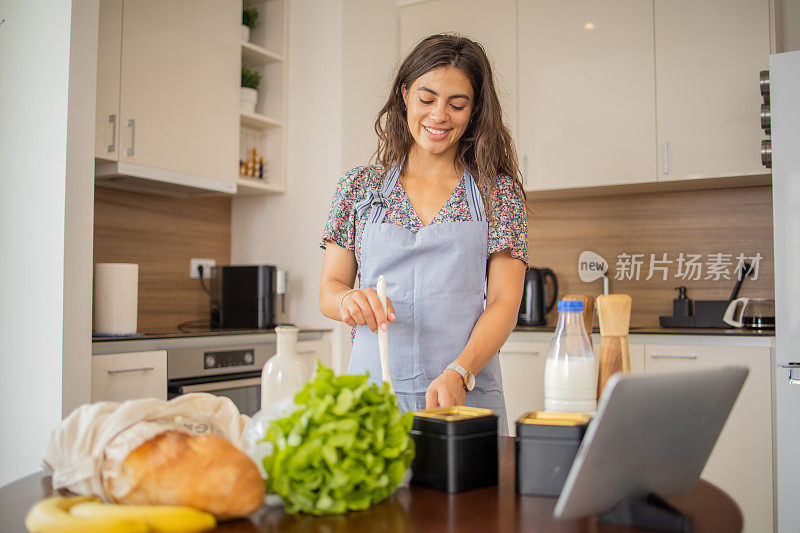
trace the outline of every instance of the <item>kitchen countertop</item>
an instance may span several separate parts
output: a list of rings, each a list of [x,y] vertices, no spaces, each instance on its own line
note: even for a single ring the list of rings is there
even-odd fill
[[[250,345],[269,344],[275,342],[276,335],[273,329],[230,329],[204,330],[197,329],[184,331],[170,331],[127,337],[94,337],[92,343],[92,355],[102,355],[118,353],[141,352],[149,351],[200,348],[205,349],[238,347]],[[324,334],[332,331],[328,329],[299,328],[298,341],[322,340]]]
[[[231,335],[275,334],[274,329],[249,329],[227,328],[217,328],[213,329],[205,328],[188,328],[184,330],[168,330],[161,332],[144,333],[127,336],[99,336],[93,335],[92,342],[112,342],[134,340],[145,340],[200,337],[209,337]],[[309,328],[299,328],[299,333],[321,333],[333,331],[329,329]]]
[[[718,336],[775,337],[775,329],[762,330],[741,328],[666,328],[658,326],[639,326],[630,328],[629,335],[637,335],[641,334],[654,335],[695,335]],[[530,332],[553,333],[556,328],[553,326],[516,326],[514,332]],[[596,328],[591,333],[600,335],[600,330]]]
[[[303,514],[287,515],[281,507],[263,507],[247,519],[222,523],[213,532],[360,532],[387,531],[395,533],[456,531],[460,532],[519,531],[616,533],[643,531],[638,529],[597,522],[594,517],[569,521],[556,521],[552,516],[556,498],[516,495],[515,490],[515,463],[514,438],[502,436],[499,448],[499,485],[455,494],[448,494],[427,488],[414,486],[398,490],[386,500],[365,511],[318,517]],[[743,518],[738,506],[726,493],[702,479],[689,495],[668,499],[669,503],[692,518],[693,533],[742,531]],[[25,533],[24,516],[34,503],[52,494],[49,472],[38,472],[0,488],[0,514],[3,518],[3,531],[7,533]]]
[[[244,335],[275,334],[272,329],[190,329],[183,330],[171,330],[147,333],[130,336],[93,336],[92,342],[110,342],[201,337],[210,337],[232,335]],[[739,328],[667,328],[655,326],[630,327],[629,335],[647,334],[698,335],[775,337],[775,329],[762,330]],[[555,326],[515,326],[514,332],[530,332],[551,333],[555,331]],[[322,333],[331,332],[331,329],[317,328],[300,328],[300,333]],[[591,333],[600,334],[599,329],[595,328]]]

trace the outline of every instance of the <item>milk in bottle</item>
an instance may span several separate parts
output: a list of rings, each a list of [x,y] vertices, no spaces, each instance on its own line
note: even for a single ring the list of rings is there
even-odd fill
[[[559,300],[558,304],[559,320],[548,353],[545,365],[545,411],[591,413],[596,410],[596,401],[597,381],[595,359],[584,324],[583,315],[583,302]]]

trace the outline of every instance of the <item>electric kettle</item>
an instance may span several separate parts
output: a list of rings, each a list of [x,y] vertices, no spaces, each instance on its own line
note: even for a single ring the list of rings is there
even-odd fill
[[[724,314],[723,319],[724,322],[735,327],[742,327],[752,329],[775,329],[775,301],[771,298],[748,298],[744,297],[735,299],[730,302]]]
[[[526,272],[523,290],[523,294],[517,324],[521,326],[538,326],[546,324],[546,314],[551,311],[555,304],[558,291],[557,278],[551,269],[530,267]],[[546,282],[547,277],[553,282],[551,290]]]

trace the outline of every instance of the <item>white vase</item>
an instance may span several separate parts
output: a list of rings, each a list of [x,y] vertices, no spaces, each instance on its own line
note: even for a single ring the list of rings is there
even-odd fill
[[[250,32],[250,28],[242,23],[241,28],[241,40],[244,42],[249,42]]]
[[[254,113],[258,98],[258,93],[256,89],[241,87],[240,90],[240,109],[245,112]]]
[[[261,409],[272,403],[294,398],[295,394],[302,389],[310,377],[310,370],[306,363],[296,352],[298,328],[291,326],[280,326],[275,328],[277,336],[276,349],[276,354],[267,360],[262,370],[261,395]]]

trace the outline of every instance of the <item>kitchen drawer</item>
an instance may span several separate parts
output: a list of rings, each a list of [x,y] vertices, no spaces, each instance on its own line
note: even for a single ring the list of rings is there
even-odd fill
[[[506,342],[501,349],[499,355],[505,398],[508,423],[510,435],[515,436],[515,421],[524,413],[537,410],[544,410],[544,369],[549,343],[543,342],[515,341]]]
[[[163,350],[157,351],[125,353],[92,356],[92,378],[91,401],[124,401],[128,400],[155,397],[163,400],[167,400],[167,352]]]

